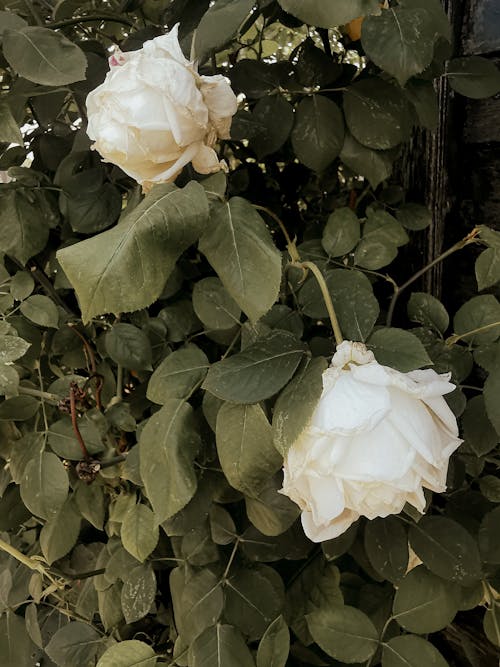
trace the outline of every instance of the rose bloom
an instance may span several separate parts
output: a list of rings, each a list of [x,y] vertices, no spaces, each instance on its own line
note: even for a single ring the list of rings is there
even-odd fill
[[[445,491],[449,457],[460,444],[456,419],[442,396],[456,387],[449,382],[450,374],[439,375],[432,369],[403,373],[379,364],[372,353],[361,343],[345,341],[338,346],[330,367],[323,374],[323,391],[309,423],[289,450],[284,460],[284,482],[282,491],[301,507],[303,530],[312,541],[319,542],[337,537],[362,515],[370,519],[399,513],[407,502],[423,513],[426,503],[422,487],[438,492]]]
[[[200,76],[195,65],[184,57],[178,41],[178,24],[169,33],[146,42],[140,50],[123,53],[118,50],[110,59],[110,69],[104,82],[87,96],[88,126],[87,133],[94,142],[93,146],[106,160],[115,164],[147,189],[154,184],[173,181],[185,165],[191,161],[195,170],[203,174],[219,171],[222,166],[213,147],[218,139],[228,138],[232,118],[237,108],[236,97],[224,76]]]

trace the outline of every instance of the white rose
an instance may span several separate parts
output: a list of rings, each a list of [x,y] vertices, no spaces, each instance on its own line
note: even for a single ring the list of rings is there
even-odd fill
[[[309,423],[287,453],[284,463],[284,482],[282,491],[301,507],[304,531],[311,540],[318,542],[339,536],[362,515],[370,519],[399,513],[408,502],[422,513],[426,505],[422,487],[438,492],[445,491],[449,457],[460,444],[456,419],[442,396],[456,388],[449,381],[450,375],[439,375],[432,369],[403,373],[377,363],[372,352],[361,343],[345,341],[338,346],[330,367],[323,374],[323,391]]]
[[[213,147],[219,138],[228,138],[232,118],[237,108],[236,97],[224,76],[200,76],[194,63],[190,63],[184,56],[179,45],[177,24],[169,33],[146,42],[140,50],[124,53],[119,51],[110,58],[110,69],[104,82],[87,96],[88,123],[88,135],[94,141],[93,145],[106,160],[117,165],[147,189],[152,184],[173,181],[185,165],[191,162],[196,171],[205,174],[218,171],[222,166]]]

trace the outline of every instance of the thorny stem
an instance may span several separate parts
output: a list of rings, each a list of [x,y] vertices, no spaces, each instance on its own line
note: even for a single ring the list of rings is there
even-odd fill
[[[95,382],[95,398],[96,406],[99,411],[102,411],[101,392],[103,384],[102,377],[97,373],[97,369],[94,352],[85,337],[73,324],[69,323],[68,325],[73,331],[82,341],[88,362],[90,365],[91,375]]]
[[[406,282],[399,286],[395,287],[393,295],[389,306],[386,324],[387,328],[391,325],[394,309],[399,295],[409,286],[433,267],[441,262],[455,252],[462,249],[469,244],[476,242],[476,238],[479,233],[479,228],[474,228],[467,236],[456,243],[409,278]]]
[[[74,386],[70,386],[70,409],[72,426],[77,440],[79,444],[83,454],[85,460],[90,460],[90,456],[83,439],[78,426],[76,405],[75,388]]]
[[[337,346],[343,342],[343,337],[330,294],[323,275],[318,267],[313,262],[307,261],[302,262],[293,262],[291,266],[298,268],[311,270],[317,281],[321,290],[322,294],[328,313],[332,326]]]
[[[445,342],[450,347],[466,337],[472,335],[476,334],[481,333],[495,327],[500,326],[500,320],[469,331],[465,332],[461,334],[454,334],[448,337]]]

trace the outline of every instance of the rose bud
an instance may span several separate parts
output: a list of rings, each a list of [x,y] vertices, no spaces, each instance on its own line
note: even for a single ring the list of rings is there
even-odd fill
[[[284,482],[282,491],[301,507],[303,530],[312,541],[319,542],[337,537],[362,515],[370,519],[400,513],[407,502],[423,513],[426,504],[423,487],[438,492],[445,491],[449,457],[463,441],[458,438],[457,420],[442,396],[456,388],[449,380],[450,374],[439,375],[431,369],[403,373],[379,364],[363,343],[344,341],[338,346],[330,366],[323,374],[323,392],[309,422],[287,453],[284,462]]]
[[[93,147],[108,161],[117,165],[147,190],[154,184],[173,181],[185,165],[191,161],[195,170],[203,174],[218,172],[222,166],[213,147],[219,139],[228,138],[232,118],[237,108],[236,98],[226,78],[222,76],[199,76],[196,65],[184,57],[178,41],[178,24],[168,34],[146,41],[141,49],[124,53],[117,50],[110,59],[110,69],[103,83],[87,96],[88,126],[87,133],[94,142]]]

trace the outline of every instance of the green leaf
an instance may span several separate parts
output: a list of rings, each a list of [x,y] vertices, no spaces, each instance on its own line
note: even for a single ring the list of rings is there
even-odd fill
[[[18,372],[16,371],[14,367],[6,364],[0,364],[0,395],[4,395],[13,396],[17,394],[20,380]]]
[[[224,667],[233,667],[237,665],[241,667],[256,667],[253,658],[240,632],[235,628],[229,625],[218,624],[206,629],[201,635],[197,637],[189,649],[189,658],[191,667]]]
[[[406,203],[396,211],[396,217],[405,228],[414,231],[420,231],[430,226],[432,222],[432,216],[427,207],[413,203]]]
[[[23,396],[16,396],[3,401],[0,405],[0,420],[25,421],[31,419],[38,411],[40,407],[40,402],[34,397],[22,395]]]
[[[160,410],[152,415],[141,432],[139,444],[140,452],[140,471],[147,495],[152,505],[157,525],[161,523],[181,510],[193,496],[197,487],[197,478],[192,465],[200,444],[200,437],[196,429],[192,408],[182,400],[169,399]]]
[[[291,137],[294,150],[298,159],[309,168],[318,172],[322,171],[340,154],[344,139],[344,122],[342,112],[334,102],[323,96],[317,94],[310,97],[305,97],[297,106],[295,116],[295,122]]]
[[[157,661],[154,651],[149,645],[137,640],[125,640],[108,648],[97,663],[97,667],[156,667]]]
[[[35,283],[31,273],[24,271],[19,271],[11,278],[10,289],[11,295],[17,300],[22,301],[28,297],[33,291]]]
[[[32,655],[34,647],[27,633],[24,619],[9,609],[0,618],[0,664],[7,666],[18,667],[30,667],[35,662]]]
[[[55,454],[48,452],[40,452],[38,456],[29,461],[26,466],[21,484],[21,498],[28,509],[36,516],[46,519],[51,519],[55,517],[67,498],[69,487],[68,475],[62,463]]]
[[[323,389],[322,376],[327,367],[327,362],[322,356],[311,360],[309,358],[301,367],[295,378],[290,382],[280,394],[274,406],[272,424],[274,445],[284,457],[289,449],[293,445],[309,422],[320,398]]]
[[[195,387],[199,385],[206,375],[209,366],[209,362],[204,352],[192,343],[177,350],[167,356],[154,372],[148,382],[147,397],[150,401],[163,405],[168,399],[187,399]]]
[[[24,355],[31,345],[30,343],[15,335],[10,335],[0,334],[0,363],[8,363],[16,360]]]
[[[454,332],[462,336],[468,332],[491,324],[498,323],[498,326],[493,326],[484,332],[467,335],[463,337],[463,340],[472,345],[481,345],[495,341],[500,335],[500,304],[495,296],[487,294],[474,297],[466,302],[456,313],[454,319]]]
[[[485,403],[486,412],[489,419],[493,425],[498,435],[500,436],[500,405],[497,397],[500,395],[500,365],[496,364],[492,369],[484,385],[483,395]]]
[[[353,249],[360,239],[360,223],[355,213],[349,207],[342,207],[335,210],[329,217],[323,232],[322,245],[326,252],[332,257],[338,257],[347,254]]]
[[[150,610],[155,598],[157,590],[157,581],[152,567],[149,563],[135,567],[128,573],[121,592],[121,601],[124,618],[127,623],[133,623],[141,619],[147,615]]]
[[[50,659],[60,667],[73,667],[77,665],[80,667],[92,667],[95,663],[96,655],[102,643],[101,637],[93,627],[83,622],[75,621],[63,626],[56,631],[45,648],[45,650]]]
[[[241,309],[255,322],[268,311],[276,300],[279,292],[281,277],[281,258],[262,219],[249,202],[241,198],[232,198],[228,203],[217,208],[212,217],[208,229],[200,239],[199,247],[219,276],[225,288]]]
[[[326,2],[322,0],[278,0],[279,5],[286,11],[304,22],[317,27],[330,28],[344,24],[358,17],[380,12],[378,0],[338,0]]]
[[[57,514],[49,519],[40,532],[40,545],[43,554],[49,565],[58,560],[70,552],[77,542],[80,530],[81,522],[81,517],[77,512],[71,495],[65,502]],[[64,526],[64,530],[60,529]]]
[[[475,265],[475,273],[479,291],[496,285],[500,280],[500,249],[490,247],[483,251],[476,260]]]
[[[0,197],[0,251],[16,259],[24,265],[34,255],[43,250],[48,239],[49,229],[39,210],[19,189],[8,191]]]
[[[155,186],[142,202],[129,212],[125,212],[118,224],[111,229],[59,251],[57,257],[66,275],[77,293],[84,320],[88,321],[95,315],[110,312],[116,314],[140,309],[149,305],[158,298],[179,257],[185,249],[196,241],[207,219],[208,205],[205,192],[201,185],[192,181],[181,190],[170,184]]]
[[[344,663],[353,663],[364,662],[372,657],[378,646],[378,632],[370,619],[362,611],[350,606],[340,606],[335,609],[319,609],[306,616],[308,626],[314,640],[327,654]]]
[[[487,414],[484,396],[480,395],[472,398],[468,401],[466,409],[462,416],[462,420],[464,435],[464,439],[467,444],[478,457],[483,456],[487,454],[496,447],[500,439]]]
[[[81,481],[75,489],[75,500],[79,511],[84,518],[98,530],[102,530],[105,517],[105,498],[103,488],[96,484],[88,485]]]
[[[23,139],[18,125],[13,116],[10,108],[6,101],[0,101],[0,142],[9,144],[12,143],[23,146]],[[4,15],[4,12],[0,12],[0,15]]]
[[[258,340],[240,352],[212,365],[204,382],[203,387],[219,398],[232,402],[243,403],[257,403],[276,394],[292,377],[305,352],[305,346],[291,333],[279,330],[273,330],[266,337]]]
[[[221,582],[218,576],[208,569],[202,569],[193,573],[189,573],[182,568],[175,568],[170,575],[170,583],[176,626],[179,633],[185,641],[190,642],[205,629],[218,621],[224,606],[224,597]]]
[[[393,216],[382,210],[377,210],[369,213],[363,229],[363,236],[355,251],[354,260],[357,265],[372,270],[380,269],[390,263],[397,255],[397,248],[409,241],[408,236],[401,225]]]
[[[470,585],[481,578],[481,563],[477,543],[466,529],[458,523],[448,518],[437,516],[424,516],[419,523],[412,525],[409,532],[409,540],[413,549],[430,571],[444,579],[457,582],[464,586]]]
[[[195,32],[194,41],[194,49],[195,57],[202,62],[212,51],[219,49],[229,42],[236,34],[241,25],[252,11],[254,4],[253,0],[216,0],[202,17]]]
[[[281,578],[275,570],[265,565],[261,565],[250,569],[237,568],[225,583],[225,597],[224,616],[231,624],[237,626],[251,641],[261,638],[269,624],[281,612],[284,601],[284,587]]]
[[[485,58],[478,56],[470,56],[451,60],[448,64],[446,73],[451,87],[457,92],[467,97],[475,99],[480,99],[490,97],[496,94],[500,91],[500,72],[494,62]]]
[[[268,627],[261,639],[258,649],[256,659],[256,667],[285,667],[288,658],[290,646],[290,634],[287,625],[282,616],[278,616]]]
[[[59,314],[57,307],[53,301],[48,297],[37,294],[29,297],[21,304],[20,309],[21,313],[27,318],[39,326],[51,328],[58,328]]]
[[[4,55],[9,64],[18,75],[35,83],[51,86],[62,86],[84,79],[87,66],[87,60],[82,50],[62,34],[46,28],[30,26],[16,30],[7,30],[3,35],[3,49]]]
[[[413,334],[408,331],[396,328],[379,328],[370,337],[368,341],[368,347],[373,351],[378,362],[383,365],[389,366],[403,372],[407,372],[428,365],[432,365],[432,362],[427,353],[421,341]]]
[[[490,501],[496,503],[500,503],[500,479],[493,475],[486,475],[480,479],[479,485],[481,493]]]
[[[407,306],[408,317],[412,321],[423,325],[441,333],[445,332],[449,325],[449,316],[445,308],[439,300],[429,294],[420,292],[414,292],[411,296]]]
[[[276,152],[281,148],[288,138],[292,129],[294,122],[294,113],[293,108],[289,102],[281,95],[271,95],[262,98],[258,101],[253,110],[251,118],[253,122],[259,131],[251,135],[250,144],[259,159]]]
[[[399,624],[408,631],[420,634],[424,634],[440,630],[447,626],[453,619],[458,610],[461,595],[460,589],[457,585],[444,580],[431,573],[423,566],[419,566],[409,572],[400,583],[395,596],[393,608],[393,615]]]
[[[216,432],[217,449],[222,469],[231,486],[250,496],[256,495],[261,491],[264,484],[281,466],[282,458],[273,446],[272,429],[262,409],[258,404],[250,405],[233,405],[226,402],[218,412]]]
[[[133,556],[142,563],[148,557],[157,545],[159,537],[159,530],[155,515],[150,508],[143,504],[139,503],[131,507],[126,514],[122,523],[121,530],[121,537],[124,548]]]
[[[151,370],[152,356],[152,350],[150,341],[147,335],[140,329],[131,324],[125,323],[117,323],[105,334],[105,342],[106,352],[116,364],[132,370]]]
[[[448,664],[436,648],[428,641],[420,637],[413,635],[396,636],[383,644],[382,667],[422,667],[423,664],[427,667],[448,667]]]
[[[80,461],[84,456],[81,447],[76,437],[70,418],[67,416],[51,424],[48,433],[48,442],[54,453],[63,458],[73,461]],[[103,451],[104,447],[101,435],[97,427],[93,421],[84,415],[78,421],[79,429],[88,451],[92,455]]]
[[[5,30],[16,30],[24,27],[28,25],[26,21],[20,16],[16,14],[12,11],[0,11],[0,37],[2,36]]]
[[[241,310],[234,300],[226,290],[219,279],[214,277],[208,277],[200,280],[194,285],[192,297],[194,310],[197,316],[206,327],[210,329],[219,330],[229,329],[240,323]]]
[[[365,550],[372,566],[383,578],[396,583],[404,577],[408,566],[408,538],[403,523],[394,517],[389,517],[372,520],[366,524],[364,540]]]
[[[500,646],[500,606],[495,605],[488,609],[487,609],[483,618],[483,627],[486,637],[496,646]]]
[[[367,179],[370,184],[374,189],[391,175],[395,156],[393,151],[389,151],[373,150],[364,146],[360,143],[347,131],[340,157],[342,161],[354,174],[358,174]]]
[[[478,539],[481,556],[485,563],[500,564],[500,538],[498,530],[498,522],[500,518],[500,507],[498,507],[487,513],[482,520],[479,532]]]
[[[344,112],[347,125],[354,138],[366,147],[374,149],[389,149],[396,146],[408,138],[410,130],[410,119],[406,100],[400,90],[394,85],[387,82],[380,78],[372,77],[357,82],[349,86],[344,94]]]
[[[439,121],[439,110],[437,94],[432,81],[426,81],[419,79],[413,79],[408,82],[404,90],[405,95],[414,108],[417,115],[419,124],[423,127],[431,131],[435,131]],[[418,224],[424,224],[422,219]],[[410,203],[409,206],[414,206]]]
[[[435,31],[431,15],[423,8],[410,8],[396,7],[384,10],[377,16],[369,16],[363,21],[361,42],[366,54],[376,65],[396,78],[403,88],[409,78],[424,71],[432,61],[434,52]]]

